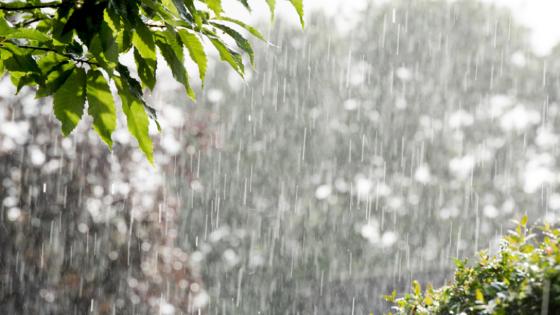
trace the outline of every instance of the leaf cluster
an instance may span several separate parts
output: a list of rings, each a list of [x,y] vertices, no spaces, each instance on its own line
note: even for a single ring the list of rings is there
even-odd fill
[[[243,77],[245,71],[244,54],[254,65],[254,54],[252,46],[243,30],[261,40],[265,39],[259,31],[243,22],[228,16],[222,7],[221,0],[58,0],[47,2],[33,0],[0,2],[0,74],[8,73],[18,92],[25,86],[37,88],[36,97],[53,96],[55,117],[61,122],[63,135],[68,135],[74,130],[86,111],[93,119],[93,128],[111,150],[113,144],[111,136],[116,127],[117,115],[111,85],[115,87],[121,102],[129,130],[150,162],[153,162],[153,147],[148,132],[150,118],[159,126],[155,109],[148,105],[144,99],[144,91],[155,88],[159,52],[169,66],[175,79],[184,86],[187,95],[195,101],[195,94],[189,82],[190,75],[184,65],[186,51],[197,66],[200,79],[204,83],[207,65],[206,47],[212,46],[218,51],[220,58]],[[129,53],[134,57],[137,79],[132,70],[121,62],[122,56]],[[290,0],[300,17],[303,26],[303,0]],[[275,0],[267,0],[273,17],[276,4]],[[250,11],[248,0],[239,0]]]
[[[414,280],[411,291],[398,299],[395,291],[390,295],[385,296],[386,300],[394,304],[394,314],[560,314],[560,228],[554,228],[546,224],[534,231],[526,227],[528,217],[524,216],[515,229],[503,238],[499,253],[492,257],[482,250],[476,264],[469,266],[467,260],[455,260],[456,270],[452,284],[435,289],[429,284],[423,292],[420,283]]]

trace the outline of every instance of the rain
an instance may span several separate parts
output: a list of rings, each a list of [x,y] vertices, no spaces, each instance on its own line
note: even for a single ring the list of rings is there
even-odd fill
[[[7,77],[0,80],[0,314],[381,314],[391,307],[381,297],[393,290],[407,291],[412,280],[440,285],[452,277],[453,259],[471,257],[484,248],[495,253],[500,237],[513,226],[511,221],[527,214],[531,222],[557,222],[560,218],[560,183],[558,153],[560,134],[560,49],[553,45],[544,53],[534,47],[535,32],[515,11],[491,1],[365,1],[348,15],[318,8],[307,11],[304,31],[282,13],[272,25],[266,13],[253,12],[269,42],[255,42],[256,65],[243,79],[216,58],[211,58],[204,87],[194,81],[198,95],[196,104],[188,99],[167,68],[158,69],[158,82],[148,101],[158,110],[161,132],[153,124],[150,128],[155,144],[153,167],[146,160],[120,117],[111,152],[90,128],[91,120],[85,119],[69,137],[62,136],[49,99],[36,99],[31,88],[17,92]]]

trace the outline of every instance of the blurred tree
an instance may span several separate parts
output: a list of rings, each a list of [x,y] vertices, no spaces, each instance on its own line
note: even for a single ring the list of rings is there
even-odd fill
[[[220,0],[63,0],[46,2],[38,0],[0,2],[0,73],[7,72],[18,91],[25,86],[37,86],[37,97],[54,95],[54,114],[61,123],[64,136],[70,134],[83,116],[86,100],[88,105],[88,114],[93,117],[93,127],[107,145],[112,148],[112,134],[116,127],[115,107],[109,84],[115,84],[122,103],[122,109],[126,116],[128,128],[149,161],[153,162],[152,142],[148,134],[149,116],[158,124],[155,110],[144,101],[142,88],[153,89],[156,83],[157,49],[171,69],[175,79],[184,85],[188,95],[194,100],[195,95],[189,83],[189,76],[185,67],[183,48],[187,49],[193,61],[197,64],[200,80],[204,81],[207,59],[202,40],[207,40],[216,48],[222,60],[226,62],[243,77],[245,71],[242,55],[227,44],[224,38],[229,37],[243,53],[247,54],[253,64],[254,54],[250,42],[234,27],[241,27],[257,38],[263,40],[263,36],[254,28],[229,16],[223,11]],[[130,75],[131,69],[121,63],[120,56],[132,51],[141,83]],[[303,0],[289,0],[295,8],[303,26]],[[268,4],[273,17],[276,2],[268,0]],[[247,9],[251,9],[247,0],[239,0]]]

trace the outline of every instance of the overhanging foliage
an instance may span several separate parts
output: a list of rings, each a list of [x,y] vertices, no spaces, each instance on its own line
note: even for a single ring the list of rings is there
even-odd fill
[[[243,77],[245,66],[241,55],[246,54],[253,65],[254,54],[250,42],[238,29],[244,29],[260,40],[265,40],[260,32],[242,21],[230,17],[222,9],[221,0],[65,0],[44,2],[39,0],[12,2],[0,2],[0,74],[7,72],[18,91],[25,86],[37,87],[37,97],[54,96],[54,114],[61,123],[64,136],[70,134],[81,119],[87,106],[88,113],[93,119],[93,127],[105,143],[112,149],[111,133],[116,129],[116,113],[115,104],[109,87],[111,82],[116,86],[129,129],[149,161],[153,163],[153,147],[148,132],[149,120],[153,119],[159,127],[155,110],[144,101],[144,89],[153,89],[156,83],[157,55],[158,50],[171,69],[175,79],[183,85],[188,96],[194,100],[195,94],[189,83],[189,75],[185,66],[184,48],[198,67],[200,79],[204,81],[207,64],[207,57],[203,43],[206,41],[218,50],[219,57]],[[119,57],[132,50],[140,82],[130,75],[130,69],[119,61]],[[289,0],[296,10],[303,28],[303,0]],[[266,0],[273,17],[276,0]],[[231,48],[224,40],[229,36],[238,48]],[[251,10],[247,0],[239,0],[247,9]]]

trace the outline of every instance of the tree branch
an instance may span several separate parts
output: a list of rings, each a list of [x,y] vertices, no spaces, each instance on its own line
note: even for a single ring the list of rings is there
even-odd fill
[[[27,6],[16,5],[4,3],[0,3],[0,11],[27,11],[36,9],[47,8],[57,8],[62,6],[63,4],[62,2],[54,1],[50,2],[33,5],[25,5]]]
[[[29,20],[25,20],[20,23],[15,25],[17,28],[24,27],[28,26],[34,23],[46,19],[43,17],[37,17]],[[50,16],[48,16],[48,18],[53,18]]]
[[[52,52],[67,58],[73,61],[80,63],[85,63],[91,66],[99,66],[99,64],[95,62],[90,61],[86,59],[77,58],[70,54],[64,53],[51,48],[34,46],[25,45],[13,44],[20,48],[26,49],[37,50],[43,51]]]

